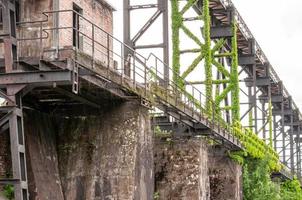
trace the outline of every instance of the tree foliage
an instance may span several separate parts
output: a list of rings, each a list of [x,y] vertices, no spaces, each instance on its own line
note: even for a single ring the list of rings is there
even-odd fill
[[[243,168],[244,169],[243,176],[243,182],[244,200],[281,200],[279,187],[277,183],[272,182],[270,176],[270,171],[268,163],[270,159],[267,158],[263,159],[246,159]]]
[[[300,182],[296,179],[295,179],[291,181],[287,181],[281,184],[281,192],[282,200],[302,200],[302,192]]]
[[[257,159],[245,158],[243,166],[243,190],[244,200],[302,200],[302,192],[300,183],[297,179],[291,180],[286,181],[282,183],[278,182],[273,182],[271,179],[271,171],[269,167],[269,163],[270,159],[267,155],[264,159]]]

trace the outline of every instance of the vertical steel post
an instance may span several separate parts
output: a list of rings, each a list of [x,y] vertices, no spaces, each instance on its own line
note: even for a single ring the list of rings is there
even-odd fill
[[[273,149],[273,122],[272,109],[272,105],[271,90],[271,83],[268,88],[268,117],[269,133],[269,144]]]
[[[300,130],[300,125],[298,125],[297,128],[297,132],[295,140],[296,146],[296,172],[298,177],[300,176],[299,173],[300,173],[300,169],[299,167],[300,163],[298,162],[300,162],[299,158],[300,154],[300,144],[299,146],[300,142],[300,138],[299,134]]]
[[[164,84],[165,88],[167,88],[169,84],[170,76],[169,68],[170,64],[169,57],[169,23],[168,4],[168,0],[158,0],[159,9],[161,9],[163,17],[162,15],[163,36],[163,60],[166,65],[164,65]]]
[[[277,139],[278,141],[277,134],[277,126],[276,117],[274,114],[273,119],[273,137],[274,149],[277,153]],[[270,109],[271,111],[272,113],[272,109]]]
[[[286,135],[284,127],[285,122],[284,107],[284,100],[282,96],[281,111],[281,127],[282,143],[282,150],[283,164],[286,164],[286,146],[285,141]],[[283,87],[282,90],[283,92]]]
[[[301,179],[301,143],[300,139],[301,141],[300,134],[301,130],[301,126],[299,123],[297,133],[297,143],[296,141],[297,145],[297,174],[299,179]]]
[[[253,108],[252,93],[252,88],[250,85],[248,88],[248,94],[249,108],[250,112],[249,110],[249,126],[250,130],[253,130],[254,125],[253,120]]]
[[[266,135],[266,127],[264,125],[266,122],[267,114],[266,116],[265,109],[265,101],[263,100],[261,100],[262,109],[261,114],[262,112],[262,127],[263,125],[262,134],[263,138],[266,143],[267,136]]]
[[[293,128],[294,130],[293,123],[293,114],[291,114],[290,117],[290,132],[289,130],[290,138],[290,164],[291,172],[294,173],[295,166],[294,165],[294,145],[293,130],[294,132]]]
[[[124,47],[124,56],[123,54],[124,59],[121,64],[122,65],[123,65],[124,72],[123,72],[126,76],[130,76],[131,70],[131,66],[128,62],[128,58],[130,54],[131,56],[134,53],[127,47],[133,48],[133,45],[131,41],[131,37],[130,14],[130,0],[124,0],[123,3],[123,19],[124,29],[123,33],[124,35],[123,37],[124,43],[128,46]]]
[[[254,110],[254,129],[255,133],[258,133],[258,119],[257,102],[257,90],[256,83],[257,79],[256,68],[256,64],[254,64],[253,67],[253,95],[251,98],[253,104]]]

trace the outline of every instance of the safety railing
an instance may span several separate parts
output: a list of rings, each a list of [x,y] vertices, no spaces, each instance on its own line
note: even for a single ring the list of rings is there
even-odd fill
[[[219,115],[214,112],[210,117],[205,110],[205,103],[206,97],[200,90],[193,85],[187,84],[183,87],[174,82],[170,76],[174,74],[173,70],[157,57],[153,54],[146,58],[119,40],[102,28],[80,14],[72,10],[60,10],[56,11],[43,12],[47,19],[30,23],[32,24],[36,23],[40,25],[39,34],[40,37],[26,38],[19,38],[19,42],[34,40],[40,40],[39,44],[35,44],[40,51],[41,58],[49,60],[53,59],[58,60],[64,59],[68,55],[72,57],[78,65],[93,71],[97,74],[102,73],[109,77],[110,71],[120,76],[120,84],[125,83],[124,79],[131,83],[131,86],[127,85],[127,87],[140,94],[147,99],[155,95],[158,100],[173,107],[179,112],[191,117],[192,121],[204,120],[211,127],[230,133],[232,132],[222,116],[228,115],[228,113],[222,110]],[[59,24],[50,27],[49,19],[60,18]],[[165,69],[169,69],[169,78],[164,72]],[[215,104],[213,101],[213,112],[215,109]],[[24,25],[29,23],[23,22]]]

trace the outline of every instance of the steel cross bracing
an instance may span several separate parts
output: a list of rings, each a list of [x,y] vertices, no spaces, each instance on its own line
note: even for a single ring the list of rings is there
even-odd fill
[[[169,30],[168,17],[169,19],[168,12],[168,1],[164,0],[156,0],[155,3],[133,5],[131,0],[124,0],[123,4],[124,10],[124,18],[123,16],[124,24],[124,43],[128,46],[135,50],[153,49],[158,48],[162,49],[161,58],[167,67],[163,69],[164,78],[162,81],[169,79],[169,68],[168,70],[169,62]],[[141,39],[148,30],[153,26],[155,22],[161,20],[162,27],[160,31],[162,32],[160,37],[162,41],[158,44],[154,44],[152,41],[148,44],[139,45]],[[155,13],[147,20],[141,28],[134,33],[132,29],[132,25],[133,21],[132,18],[136,18],[136,11],[149,10],[151,9]],[[127,51],[127,49],[124,53],[125,58],[130,55],[135,56],[132,51]],[[130,74],[129,73],[129,69],[126,68],[126,73]],[[132,33],[134,35],[132,38]],[[165,84],[164,82],[161,84]]]

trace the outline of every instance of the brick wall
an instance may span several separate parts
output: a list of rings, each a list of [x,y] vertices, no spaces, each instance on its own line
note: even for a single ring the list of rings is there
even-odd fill
[[[40,55],[40,51],[41,47],[39,39],[33,39],[35,38],[39,38],[40,36],[41,23],[35,22],[37,23],[24,23],[18,26],[18,38],[27,39],[32,39],[30,40],[22,41],[18,43],[18,53],[19,57],[36,57]],[[21,18],[20,16],[22,22],[30,22],[44,20],[47,18],[41,13],[53,10],[53,5],[52,0],[20,0],[20,12]],[[51,17],[48,23],[43,23],[43,29],[49,28],[53,26],[53,21]],[[51,46],[51,39],[43,39],[42,41],[43,46]],[[49,38],[53,37],[51,31],[49,34]],[[44,36],[46,36],[45,34],[44,32]]]
[[[99,62],[103,62],[104,64],[108,64],[107,55],[108,57],[107,45],[111,50],[113,47],[113,41],[110,36],[108,40],[108,33],[113,34],[113,10],[110,6],[103,4],[101,0],[69,0],[59,1],[58,9],[53,7],[53,0],[21,0],[21,17],[22,21],[35,21],[45,19],[47,17],[41,13],[54,10],[72,10],[74,3],[84,11],[82,13],[84,18],[80,17],[79,24],[79,41],[82,52],[92,57],[93,47],[92,37],[96,41],[94,44],[94,56]],[[71,50],[73,43],[73,15],[72,11],[58,13],[58,25],[61,28],[58,32],[58,40],[56,37],[57,33],[52,30],[45,30],[42,36],[45,37],[48,33],[48,38],[42,40],[42,49],[53,50],[52,53],[44,53],[45,58],[53,57],[56,48]],[[37,40],[22,41],[18,43],[18,55],[21,57],[38,57],[41,49],[40,40],[36,39]],[[37,23],[23,24],[18,28],[18,38],[40,38],[40,28],[41,24],[38,21]],[[47,13],[48,19],[48,23],[44,22],[43,25],[43,29],[50,29],[54,27],[55,13]],[[112,53],[110,52],[109,64],[113,67],[113,62]],[[89,21],[97,25],[92,31],[92,25]]]
[[[92,49],[94,44],[94,55],[97,60],[107,65],[108,46],[112,50],[112,37],[106,38],[108,37],[108,33],[113,34],[113,18],[112,9],[102,4],[98,1],[94,0],[67,0],[65,1],[60,1],[60,10],[68,10],[73,9],[73,4],[75,4],[82,9],[82,13],[85,18],[79,18],[79,38],[81,50],[87,55],[92,56]],[[73,39],[72,29],[66,29],[60,31],[59,35],[60,47],[68,47],[72,45],[72,37]],[[65,12],[60,14],[59,18],[60,22],[59,23],[61,27],[72,27],[72,12]],[[93,30],[91,22],[96,25]],[[93,45],[92,39],[96,40]],[[112,55],[110,52],[110,58]],[[113,62],[109,63],[113,65]]]

